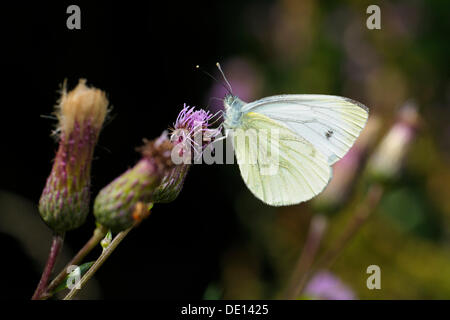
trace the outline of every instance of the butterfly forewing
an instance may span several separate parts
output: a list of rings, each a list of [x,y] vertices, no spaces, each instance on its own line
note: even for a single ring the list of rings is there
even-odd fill
[[[368,108],[356,101],[342,97],[327,95],[281,95],[264,98],[245,105],[242,111],[245,113],[251,112],[261,114],[272,120],[280,123],[288,128],[297,135],[311,143],[317,150],[326,156],[328,164],[332,165],[338,160],[342,158],[352,146],[367,122],[368,116]]]

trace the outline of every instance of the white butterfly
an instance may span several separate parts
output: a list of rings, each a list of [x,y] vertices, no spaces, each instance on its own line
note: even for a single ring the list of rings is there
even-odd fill
[[[300,94],[272,96],[248,103],[229,93],[224,99],[225,112],[224,117],[224,126],[227,132],[227,137],[231,138],[243,180],[255,196],[267,204],[275,206],[293,205],[311,199],[324,189],[332,177],[332,165],[346,154],[360,134],[368,119],[368,108],[360,103],[351,99],[340,96]],[[276,171],[267,170],[269,166],[275,167]]]

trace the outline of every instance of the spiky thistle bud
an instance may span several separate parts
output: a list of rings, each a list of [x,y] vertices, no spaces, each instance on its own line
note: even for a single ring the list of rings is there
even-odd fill
[[[172,144],[165,133],[160,137],[152,141],[146,141],[144,146],[140,148],[142,157],[133,168],[129,169],[101,190],[95,199],[94,208],[94,214],[98,223],[110,229],[114,232],[118,232],[126,229],[145,216],[143,213],[146,205],[148,211],[154,191],[160,184],[164,176],[168,174],[173,166],[171,159]]]
[[[201,109],[195,111],[195,108],[184,105],[175,122],[170,137],[173,145],[172,154],[172,161],[176,164],[169,173],[164,178],[160,185],[155,192],[151,200],[155,203],[167,203],[176,199],[181,190],[190,167],[191,163],[200,158],[202,153],[220,132],[218,129],[210,129],[211,121],[214,116],[209,112]]]
[[[59,146],[50,175],[47,180],[39,204],[39,210],[42,218],[54,231],[63,232],[79,227],[84,221],[89,211],[90,189],[90,175],[93,152],[107,112],[108,101],[104,92],[95,88],[90,88],[85,85],[86,80],[82,79],[72,91],[68,92],[64,86],[60,100],[56,108],[56,114],[59,121],[56,133],[59,139]]]

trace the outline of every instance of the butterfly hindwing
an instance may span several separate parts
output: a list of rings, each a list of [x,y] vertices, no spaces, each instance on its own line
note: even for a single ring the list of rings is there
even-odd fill
[[[322,191],[328,183],[332,174],[332,170],[327,161],[327,157],[319,151],[308,141],[281,123],[263,114],[254,112],[248,112],[242,116],[241,127],[230,132],[242,177],[248,187],[257,198],[270,205],[277,206],[296,204],[310,199]]]

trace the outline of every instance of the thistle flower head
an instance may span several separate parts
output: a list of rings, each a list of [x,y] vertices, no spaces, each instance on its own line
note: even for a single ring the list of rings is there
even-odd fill
[[[202,129],[207,129],[209,125],[209,121],[214,117],[210,112],[202,109],[198,110],[195,110],[195,107],[190,107],[185,104],[183,108],[179,114],[174,125],[174,129],[186,129],[192,132],[196,127],[200,127]]]
[[[195,107],[190,107],[185,105],[178,116],[171,133],[170,140],[174,143],[173,158],[174,163],[178,164],[182,163],[189,164],[193,158],[197,158],[201,157],[202,153],[220,133],[220,129],[210,129],[211,121],[215,116],[208,111],[202,110],[204,109],[195,110]]]
[[[146,216],[142,213],[149,207],[152,202],[152,196],[164,177],[169,174],[173,164],[171,161],[171,150],[173,146],[165,133],[160,137],[152,141],[146,141],[144,146],[139,149],[142,153],[142,157],[134,167],[125,172],[100,191],[95,200],[94,207],[94,214],[98,223],[110,229],[114,232],[119,232],[131,226],[136,222]]]
[[[39,211],[44,221],[55,231],[62,232],[76,228],[84,222],[89,210],[90,188],[90,170],[94,149],[107,112],[108,101],[104,92],[98,89],[86,87],[85,80],[80,80],[76,88],[69,92],[64,88],[56,110],[59,122],[57,131],[59,140],[59,146],[50,175],[48,178],[39,203]]]
[[[193,156],[199,157],[204,149],[209,146],[216,136],[220,133],[220,129],[211,129],[210,126],[214,116],[211,112],[200,109],[195,111],[195,107],[190,107],[185,104],[179,114],[173,127],[170,137],[174,147],[172,150],[172,160],[177,165],[173,167],[170,173],[166,175],[160,185],[154,193],[153,198],[153,203],[166,203],[175,200],[179,194],[182,188],[192,160]]]

